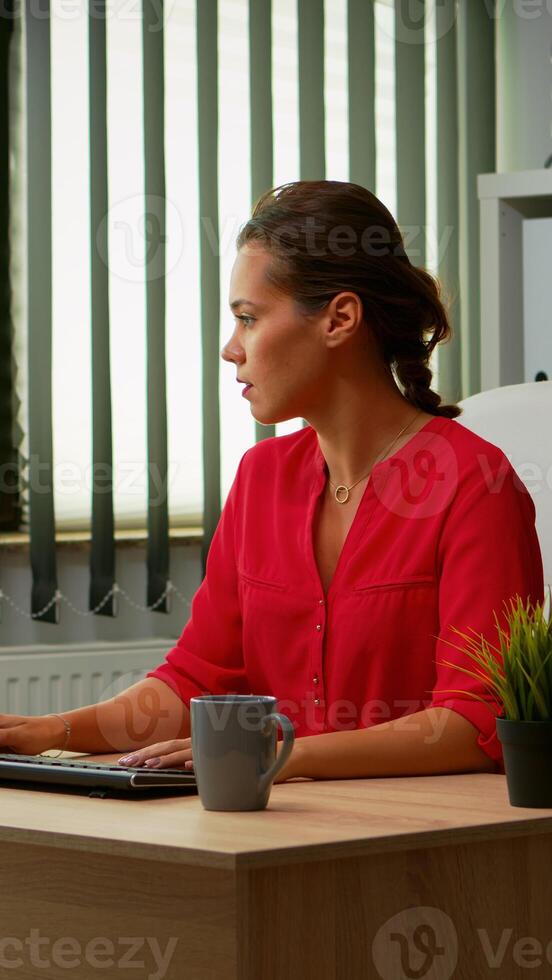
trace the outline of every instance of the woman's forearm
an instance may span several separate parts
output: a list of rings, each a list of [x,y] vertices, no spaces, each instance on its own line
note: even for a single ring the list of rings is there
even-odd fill
[[[59,713],[71,724],[71,736],[65,748],[72,751],[95,753],[124,751],[175,738],[187,738],[190,734],[190,718],[188,708],[166,683],[158,678],[145,678],[106,701]],[[58,719],[60,730],[58,742],[61,747],[65,741],[65,729],[61,731],[62,722]]]
[[[367,728],[308,736],[297,739],[290,759],[282,771],[282,778],[306,777],[317,779],[336,779],[473,772],[496,772],[495,762],[477,745],[477,729],[459,713],[445,707],[434,707]]]

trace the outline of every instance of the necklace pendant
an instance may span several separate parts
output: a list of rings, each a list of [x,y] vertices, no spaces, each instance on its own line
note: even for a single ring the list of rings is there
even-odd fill
[[[334,496],[337,502],[341,504],[346,503],[349,497],[349,490],[345,485],[340,485],[336,487]],[[342,496],[344,492],[345,496]]]

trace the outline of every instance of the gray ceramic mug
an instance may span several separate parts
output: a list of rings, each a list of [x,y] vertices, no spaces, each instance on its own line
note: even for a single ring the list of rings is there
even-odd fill
[[[293,723],[284,715],[274,712],[277,701],[274,696],[248,695],[202,695],[191,699],[191,737],[194,768],[199,795],[204,808],[208,810],[258,810],[267,806],[273,780],[291,755],[295,737]],[[284,738],[280,754],[276,756],[277,724],[282,728]]]

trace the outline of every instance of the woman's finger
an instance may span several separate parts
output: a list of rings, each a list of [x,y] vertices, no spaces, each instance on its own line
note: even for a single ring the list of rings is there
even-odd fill
[[[119,758],[117,763],[127,766],[139,765],[144,765],[146,760],[165,756],[171,753],[186,750],[190,753],[186,756],[191,759],[191,738],[184,739],[175,739],[163,742],[155,743],[138,750],[133,751]]]
[[[191,755],[191,749],[174,752],[145,760],[145,768],[179,768],[183,769],[186,768],[191,769],[193,765],[193,761]]]

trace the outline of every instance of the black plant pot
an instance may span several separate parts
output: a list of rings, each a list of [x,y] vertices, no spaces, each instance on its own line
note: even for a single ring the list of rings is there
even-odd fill
[[[552,808],[552,721],[538,721],[512,720],[496,717],[497,734],[503,749],[504,764],[510,804],[516,806],[542,808]]]

